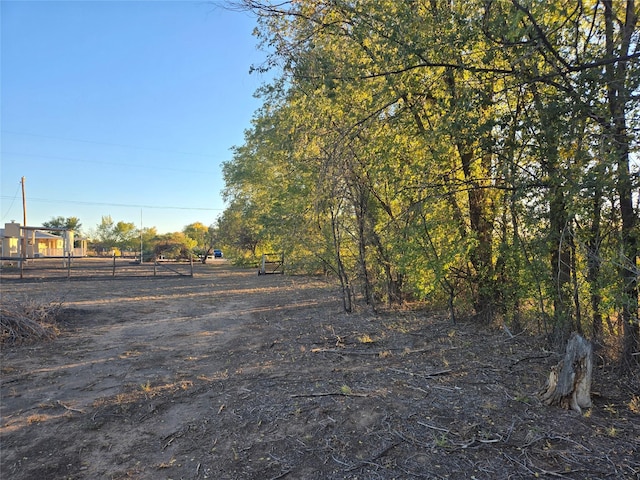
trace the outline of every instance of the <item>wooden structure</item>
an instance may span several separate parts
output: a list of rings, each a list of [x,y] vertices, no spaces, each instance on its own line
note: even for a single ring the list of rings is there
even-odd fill
[[[22,279],[44,281],[65,278],[71,280],[103,280],[109,278],[144,277],[148,278],[153,277],[165,278],[170,277],[193,277],[195,268],[193,260],[160,262],[156,261],[140,263],[139,259],[131,257],[122,257],[114,255],[110,257],[73,257],[70,253],[67,257],[37,257],[29,259],[28,262],[21,262],[21,266],[11,265],[9,261],[0,267],[0,282],[11,281]]]
[[[272,253],[267,253],[262,255],[262,257],[258,272],[258,275],[277,274],[284,274],[284,253],[280,254]]]

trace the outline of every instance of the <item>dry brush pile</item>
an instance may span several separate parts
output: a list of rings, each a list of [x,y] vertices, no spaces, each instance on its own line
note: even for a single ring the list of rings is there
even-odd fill
[[[4,345],[9,344],[20,344],[55,338],[59,332],[57,323],[63,308],[63,301],[54,301],[40,302],[28,300],[3,300],[0,304],[0,343]]]

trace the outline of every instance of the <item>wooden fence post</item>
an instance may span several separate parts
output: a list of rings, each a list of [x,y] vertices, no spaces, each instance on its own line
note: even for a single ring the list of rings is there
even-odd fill
[[[193,267],[194,267],[193,259],[193,255],[191,253],[190,258],[190,276],[193,277],[194,275],[194,271]]]
[[[68,257],[67,272],[67,276],[68,280],[70,278],[71,264],[71,252],[68,252]]]
[[[115,277],[116,267],[116,255],[114,251],[113,258],[113,269],[112,276]]]
[[[157,257],[154,257],[154,263],[153,267],[154,277],[156,276],[157,258]]]

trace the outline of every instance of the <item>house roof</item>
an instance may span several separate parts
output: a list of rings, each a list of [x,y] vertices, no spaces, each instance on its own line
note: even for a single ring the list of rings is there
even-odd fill
[[[37,230],[35,230],[35,238],[38,239],[60,239],[61,237],[43,231]],[[0,238],[4,238],[5,236],[5,230],[4,228],[0,228]],[[31,233],[29,233],[28,236],[31,236]]]

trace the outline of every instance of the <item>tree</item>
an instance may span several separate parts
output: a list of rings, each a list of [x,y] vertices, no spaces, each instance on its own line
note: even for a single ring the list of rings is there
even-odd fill
[[[82,224],[80,222],[79,218],[75,217],[66,217],[59,216],[57,217],[53,217],[50,221],[43,222],[43,226],[49,228],[62,228],[73,231],[78,235],[81,231]],[[61,235],[61,232],[54,231],[53,234],[57,235]]]
[[[94,237],[97,244],[95,247],[104,252],[111,250],[117,246],[117,239],[115,238],[114,227],[115,226],[112,218],[109,216],[102,216],[100,224],[96,228]]]
[[[234,201],[223,213],[223,215],[218,219],[217,226],[218,235],[225,239],[225,244],[230,246],[240,254],[247,255],[256,260],[257,248],[260,242],[257,227],[257,223],[252,221],[252,210],[250,206],[242,206],[238,201]]]
[[[203,264],[206,263],[207,259],[212,253],[218,240],[217,229],[212,225],[208,227],[199,222],[195,222],[195,223],[185,226],[183,232],[187,237],[195,241],[196,244],[193,248],[195,253],[201,255]]]
[[[182,231],[186,236],[190,238],[196,242],[195,248],[202,249],[207,248],[210,242],[208,240],[209,228],[203,224],[199,222],[195,222],[184,227]]]
[[[143,257],[146,258],[154,251],[155,245],[158,240],[158,235],[156,227],[143,227],[142,231],[138,231],[142,243]]]
[[[572,103],[576,119],[589,121],[597,130],[600,140],[597,144],[598,171],[608,170],[615,179],[615,188],[619,210],[620,248],[621,256],[614,261],[619,265],[619,282],[622,287],[619,306],[624,326],[622,359],[626,364],[637,363],[633,353],[640,348],[640,324],[638,320],[638,242],[637,223],[638,213],[633,206],[633,194],[639,186],[633,180],[630,155],[632,140],[629,122],[637,120],[637,93],[640,86],[638,12],[635,0],[567,3],[554,2],[553,9],[546,3],[512,1],[486,1],[485,14],[485,33],[514,59],[511,64],[515,66],[511,74],[531,84],[544,84],[554,89]],[[591,284],[596,286],[599,269],[592,262],[589,274]],[[601,219],[593,218],[592,224],[596,238]],[[595,184],[596,193],[603,188]],[[597,295],[591,299],[598,304]],[[498,20],[503,27],[497,29]],[[593,213],[601,211],[597,206]]]
[[[623,319],[622,359],[633,364],[640,345],[638,315],[638,213],[633,202],[638,189],[637,165],[630,162],[639,120],[640,52],[635,1],[537,2],[530,0],[476,0],[452,2],[305,0],[281,3],[244,0],[239,4],[259,14],[259,38],[270,50],[265,66],[279,66],[282,75],[260,91],[264,101],[233,160],[224,165],[228,208],[222,218],[238,232],[249,232],[254,245],[286,245],[293,251],[309,251],[339,277],[346,296],[360,288],[365,302],[411,294],[425,300],[437,284],[451,305],[472,306],[476,318],[489,321],[498,315],[518,321],[526,304],[554,346],[563,346],[572,330],[584,331],[584,312],[590,312],[594,328],[619,316]]]
[[[136,251],[139,245],[139,234],[134,223],[119,221],[113,227],[112,234],[118,248],[122,250]]]
[[[605,58],[610,60],[605,67],[606,103],[608,109],[604,129],[606,136],[607,146],[617,174],[616,186],[619,198],[619,205],[621,221],[621,240],[620,279],[623,286],[622,317],[624,333],[622,359],[630,367],[632,363],[640,364],[637,354],[640,350],[640,328],[638,290],[638,222],[638,213],[633,206],[633,196],[638,194],[637,190],[640,186],[632,181],[630,152],[631,140],[629,133],[628,117],[632,102],[638,102],[632,95],[637,95],[640,84],[637,62],[632,66],[630,59],[640,57],[640,37],[637,29],[638,13],[634,0],[628,0],[623,11],[622,5],[616,4],[611,0],[604,0]]]
[[[154,254],[157,256],[161,255],[170,259],[185,259],[190,258],[192,250],[196,245],[196,241],[188,237],[182,232],[174,232],[156,237],[154,249]]]
[[[113,221],[112,216],[102,216],[101,223],[96,227],[95,238],[98,244],[98,248],[105,252],[116,248],[122,251],[126,250],[133,251],[137,251],[139,247],[140,235],[134,223],[120,221],[116,223]]]

